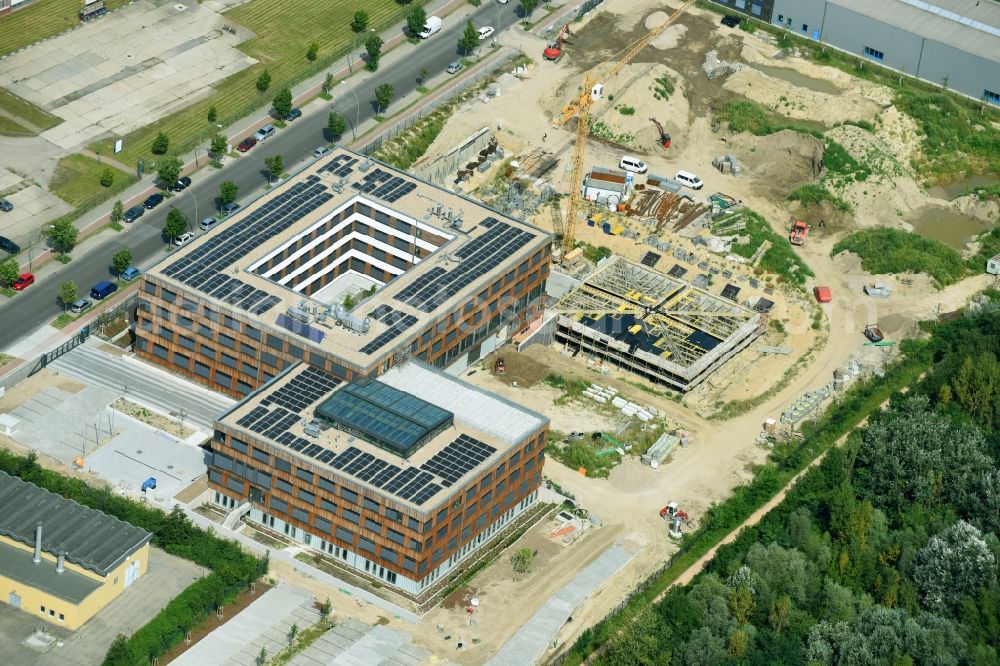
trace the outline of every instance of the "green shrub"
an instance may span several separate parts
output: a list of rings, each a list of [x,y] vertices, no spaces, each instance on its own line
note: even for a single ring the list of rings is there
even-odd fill
[[[909,271],[927,273],[941,286],[952,285],[967,274],[966,266],[958,252],[939,241],[893,228],[872,228],[852,233],[834,245],[831,256],[847,251],[853,252],[859,256],[864,270],[876,274],[897,274]]]
[[[732,249],[734,253],[748,258],[753,256],[763,242],[769,241],[771,246],[760,259],[758,265],[763,270],[777,276],[779,280],[800,288],[804,285],[806,278],[814,274],[793,249],[786,236],[775,233],[769,223],[760,214],[748,209],[741,211],[746,227],[741,233],[750,237],[750,243],[743,245],[734,245]]]

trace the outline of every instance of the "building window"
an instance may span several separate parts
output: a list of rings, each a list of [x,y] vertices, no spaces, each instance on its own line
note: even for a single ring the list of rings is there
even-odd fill
[[[864,55],[875,60],[882,61],[884,60],[884,52],[879,51],[871,48],[872,47],[864,46]]]
[[[782,14],[778,14],[777,18],[777,22],[780,24],[784,22],[784,17]]]
[[[360,524],[360,515],[356,512],[346,508],[342,509],[342,516],[347,520],[351,522],[356,524]]]
[[[762,11],[762,6],[759,4],[753,4],[751,7],[751,14],[755,16],[760,16]]]
[[[46,609],[44,605],[41,605],[40,607],[40,611],[43,615],[45,613]]]
[[[363,504],[364,508],[372,511],[378,513],[380,508],[377,503],[368,498],[363,498]]]
[[[984,98],[989,102],[996,104],[1000,104],[1000,93],[995,92],[988,90],[984,90]]]
[[[65,617],[63,613],[59,613],[59,619],[61,622],[64,621]]]

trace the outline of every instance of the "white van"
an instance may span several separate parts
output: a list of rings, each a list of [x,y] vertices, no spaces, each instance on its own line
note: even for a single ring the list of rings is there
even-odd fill
[[[429,16],[426,20],[426,22],[422,30],[416,35],[421,39],[426,39],[441,30],[442,24],[441,18],[434,16]]]
[[[636,173],[642,174],[647,172],[648,168],[646,164],[637,158],[632,156],[623,156],[620,161],[619,166],[620,169]]]
[[[685,186],[695,190],[700,190],[703,186],[703,182],[699,177],[692,173],[684,171],[678,171],[675,176],[675,180]]]
[[[275,127],[271,124],[267,124],[263,126],[255,133],[253,138],[260,142],[261,142],[272,136],[275,132]]]

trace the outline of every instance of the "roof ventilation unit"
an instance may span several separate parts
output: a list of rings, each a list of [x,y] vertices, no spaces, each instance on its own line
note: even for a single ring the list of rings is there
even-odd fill
[[[354,316],[347,312],[345,308],[340,304],[335,304],[332,309],[332,313],[338,322],[348,329],[358,333],[367,333],[370,327],[370,318],[367,317],[363,319]]]
[[[320,436],[321,430],[320,425],[315,421],[314,421],[304,424],[303,428],[304,434],[310,437],[316,438]]]

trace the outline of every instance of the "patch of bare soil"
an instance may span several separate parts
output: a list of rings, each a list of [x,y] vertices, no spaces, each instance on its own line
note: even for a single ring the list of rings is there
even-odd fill
[[[153,427],[173,435],[181,439],[185,439],[196,432],[192,428],[184,426],[170,418],[120,397],[110,406],[113,408]]]
[[[726,142],[730,150],[735,153],[740,164],[746,168],[759,196],[783,197],[803,183],[815,179],[821,172],[823,163],[824,143],[814,136],[791,130],[784,130],[771,135],[760,137],[745,133],[733,136]]]

